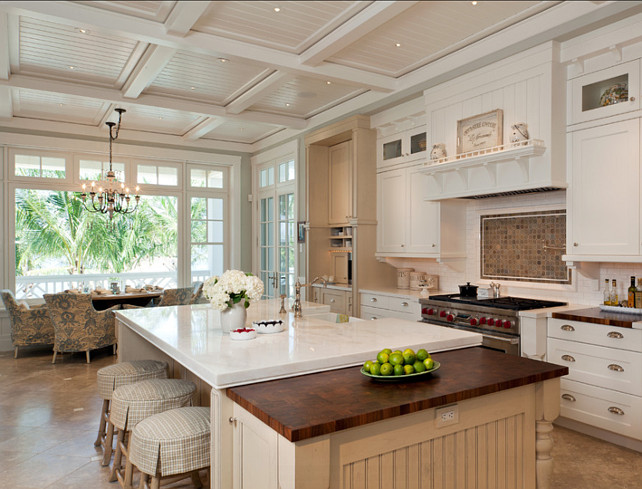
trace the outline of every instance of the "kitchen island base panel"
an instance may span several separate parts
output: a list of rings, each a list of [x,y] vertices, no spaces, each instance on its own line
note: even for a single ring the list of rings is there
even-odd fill
[[[552,467],[552,419],[537,418],[537,414],[555,417],[555,402],[559,397],[559,378],[458,402],[459,423],[438,427],[434,408],[292,443],[236,403],[233,416],[234,438],[235,480],[242,481],[238,489],[257,487],[244,481],[261,481],[266,488],[295,489],[385,487],[510,487],[547,489]],[[252,455],[244,452],[244,447],[261,446],[265,455],[259,464]]]

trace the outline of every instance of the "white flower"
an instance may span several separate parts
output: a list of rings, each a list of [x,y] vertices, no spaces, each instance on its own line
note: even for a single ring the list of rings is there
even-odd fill
[[[229,270],[219,277],[210,277],[204,282],[203,291],[205,297],[209,299],[213,307],[219,310],[223,310],[231,306],[236,303],[243,301],[247,307],[250,301],[261,299],[264,289],[264,284],[259,278],[238,270]]]

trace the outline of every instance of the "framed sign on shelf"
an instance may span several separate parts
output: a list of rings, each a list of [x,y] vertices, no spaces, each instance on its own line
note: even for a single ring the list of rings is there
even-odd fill
[[[495,147],[503,144],[503,112],[500,108],[496,110],[457,121],[457,154],[473,152]]]

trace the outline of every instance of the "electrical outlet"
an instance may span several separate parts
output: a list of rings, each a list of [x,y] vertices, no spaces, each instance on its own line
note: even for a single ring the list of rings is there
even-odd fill
[[[435,419],[437,427],[441,427],[450,425],[458,423],[459,419],[458,412],[458,406],[455,404],[435,409]]]

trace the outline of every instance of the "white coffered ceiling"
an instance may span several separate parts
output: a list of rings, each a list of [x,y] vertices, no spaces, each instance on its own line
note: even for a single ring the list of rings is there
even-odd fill
[[[520,49],[558,37],[638,6],[640,2],[458,1],[94,1],[0,1],[0,128],[98,135],[104,133],[104,122],[113,117],[115,107],[127,108],[122,130],[133,139],[249,152],[360,109],[369,111],[417,93],[439,80],[474,67],[476,63]]]

